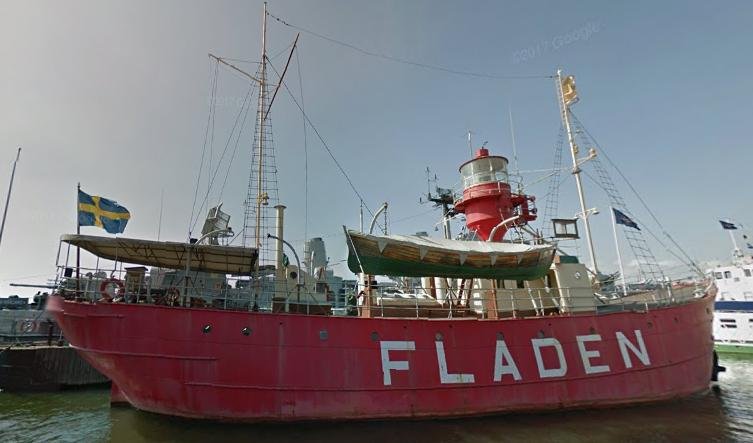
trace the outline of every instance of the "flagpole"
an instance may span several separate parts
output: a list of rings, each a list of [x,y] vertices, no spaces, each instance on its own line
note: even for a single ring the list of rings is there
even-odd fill
[[[741,257],[742,256],[742,252],[739,247],[734,236],[733,230],[737,229],[735,224],[734,224],[728,217],[727,222],[735,226],[735,229],[725,229],[727,230],[731,240],[734,248],[733,252],[733,256],[737,257]]]
[[[158,226],[157,240],[160,241],[161,231],[162,217],[163,213],[164,193],[164,187],[161,192],[160,208]]]
[[[77,297],[79,296],[80,284],[80,248],[81,247],[77,246],[76,263],[76,291]],[[80,235],[80,226],[81,228],[79,217],[79,195],[81,186],[79,181],[77,184],[76,201],[76,217],[77,231],[77,235]]]
[[[619,246],[618,237],[616,229],[616,220],[615,215],[614,208],[610,206],[610,210],[613,227],[614,238],[620,272],[623,285],[623,295],[627,298],[627,285]]]
[[[19,160],[20,156],[21,148],[19,147],[17,152],[17,156],[14,162],[7,196],[3,215],[2,219],[2,223],[0,225],[0,241],[2,238],[3,232],[8,210],[15,173],[17,164]]]

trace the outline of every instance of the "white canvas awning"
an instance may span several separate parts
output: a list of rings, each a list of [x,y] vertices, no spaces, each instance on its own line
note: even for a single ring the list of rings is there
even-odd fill
[[[252,275],[258,255],[257,248],[246,248],[235,246],[229,246],[189,244],[177,242],[167,242],[117,237],[105,237],[85,235],[68,234],[61,237],[61,241],[80,247],[101,258],[128,263],[171,269],[186,269],[189,250],[190,254],[189,265],[191,270],[198,271],[238,275]]]

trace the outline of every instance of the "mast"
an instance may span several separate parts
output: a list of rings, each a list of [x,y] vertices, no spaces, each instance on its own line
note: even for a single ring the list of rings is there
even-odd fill
[[[263,198],[262,193],[263,180],[264,152],[264,114],[266,94],[266,38],[267,16],[267,4],[265,1],[264,6],[262,36],[262,55],[261,60],[258,105],[257,115],[259,131],[258,138],[258,153],[259,159],[257,188],[259,192],[256,199],[255,247],[260,249],[261,223],[261,207]]]
[[[597,265],[594,247],[591,235],[590,223],[589,218],[592,210],[587,209],[580,173],[581,171],[577,157],[578,153],[578,148],[575,142],[569,118],[569,104],[565,97],[565,92],[563,88],[562,70],[558,68],[556,77],[557,81],[557,88],[560,102],[561,112],[561,116],[567,136],[573,163],[573,169],[572,173],[575,179],[581,210],[579,216],[583,219],[584,225],[584,229],[591,262],[591,269],[593,273],[597,275],[599,273]],[[573,83],[573,96],[575,97],[574,85]]]
[[[267,24],[268,20],[267,5],[265,2],[262,24],[261,59],[255,75],[247,75],[258,87],[258,97],[253,142],[251,146],[251,160],[246,198],[244,204],[244,220],[242,242],[243,247],[258,248],[258,258],[255,263],[255,270],[274,265],[276,249],[268,234],[272,234],[275,228],[276,215],[274,207],[279,204],[278,194],[277,171],[270,110],[269,68],[275,69],[270,63],[267,53]]]
[[[260,254],[258,264],[266,260],[268,251],[263,252],[267,230],[271,227],[274,216],[269,214],[269,208],[277,205],[277,184],[274,151],[272,147],[271,123],[268,107],[268,91],[267,76],[268,63],[266,45],[267,23],[267,5],[265,1],[262,25],[261,60],[256,75],[246,75],[258,85],[258,97],[255,126],[251,157],[251,165],[245,206],[243,240],[243,246],[258,248]]]
[[[0,240],[1,242],[7,216],[13,183],[17,164],[19,160],[20,156],[21,149],[19,146],[16,158],[14,162],[7,195],[6,200],[2,221],[0,225]]]

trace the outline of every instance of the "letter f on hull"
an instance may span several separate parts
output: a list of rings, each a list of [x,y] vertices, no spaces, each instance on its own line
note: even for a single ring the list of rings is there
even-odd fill
[[[389,351],[415,351],[415,341],[380,341],[381,353],[381,357],[383,376],[383,382],[386,387],[392,384],[391,377],[391,370],[409,370],[409,362],[405,360],[391,361],[389,355]]]

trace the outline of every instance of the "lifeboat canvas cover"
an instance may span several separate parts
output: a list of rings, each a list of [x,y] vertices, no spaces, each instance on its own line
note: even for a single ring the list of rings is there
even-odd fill
[[[478,278],[520,280],[531,280],[543,277],[549,271],[554,255],[554,245],[533,245],[510,243],[437,239],[419,236],[390,235],[384,236],[374,236],[346,229],[346,240],[349,248],[348,267],[354,273],[364,272],[368,274],[411,277],[426,277],[435,276],[455,278]]]
[[[101,258],[135,264],[173,269],[185,269],[187,253],[190,249],[190,260],[189,265],[191,270],[216,273],[238,275],[249,275],[253,273],[258,254],[257,248],[246,248],[235,246],[228,246],[197,244],[189,244],[178,242],[167,242],[128,238],[118,238],[71,234],[60,237],[62,241],[82,248]]]

